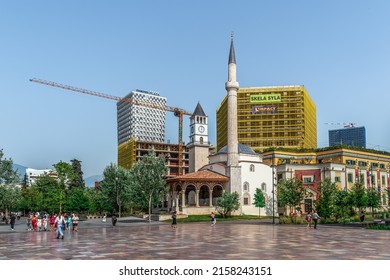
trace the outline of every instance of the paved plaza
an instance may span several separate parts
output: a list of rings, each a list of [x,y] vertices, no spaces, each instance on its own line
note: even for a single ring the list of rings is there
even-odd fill
[[[109,218],[106,224],[99,220],[79,222],[79,232],[66,232],[64,240],[57,240],[55,232],[26,232],[26,226],[22,220],[17,223],[16,230],[11,232],[9,225],[0,225],[0,260],[209,260],[344,260],[390,260],[390,231],[369,230],[359,227],[328,226],[320,225],[317,230],[308,230],[305,226],[293,225],[273,225],[269,222],[219,222],[213,227],[208,223],[178,223],[178,229],[172,229],[169,223],[153,222],[149,224],[140,220],[120,220],[116,227],[112,227]]]

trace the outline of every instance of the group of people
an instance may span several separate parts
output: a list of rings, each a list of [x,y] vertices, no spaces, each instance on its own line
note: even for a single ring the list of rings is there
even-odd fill
[[[317,212],[318,211],[311,212],[311,211],[306,215],[305,219],[307,223],[307,228],[310,229],[312,228],[312,222],[314,222],[314,229],[317,229],[317,224],[320,217]]]
[[[57,232],[57,239],[61,238],[63,239],[64,234],[62,233],[66,230],[70,231],[70,229],[77,232],[78,230],[79,217],[78,217],[77,213],[72,213],[68,215],[67,213],[61,213],[49,215],[46,211],[42,214],[38,213],[29,213],[26,220],[27,226],[27,231],[46,231]]]

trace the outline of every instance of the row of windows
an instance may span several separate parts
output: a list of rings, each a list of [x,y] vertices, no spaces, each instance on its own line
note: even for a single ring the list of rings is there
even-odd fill
[[[348,173],[347,176],[348,183],[352,183],[354,182],[353,177],[353,173]],[[372,185],[374,185],[376,181],[376,177],[375,175],[371,175],[370,181]],[[381,185],[386,185],[386,176],[382,175],[381,178]],[[360,174],[360,178],[364,180],[364,174]]]
[[[385,169],[385,164],[381,163],[379,164],[374,162],[370,164],[371,168],[375,168],[379,167],[381,169]],[[367,167],[369,163],[366,161],[358,161],[358,166],[363,167]],[[356,165],[356,161],[354,160],[346,160],[346,164],[349,165],[353,166]]]
[[[249,192],[250,190],[250,186],[248,182],[244,182],[243,187],[243,191],[245,192]],[[262,183],[261,185],[261,189],[263,193],[266,193],[267,189],[267,187],[266,183]]]

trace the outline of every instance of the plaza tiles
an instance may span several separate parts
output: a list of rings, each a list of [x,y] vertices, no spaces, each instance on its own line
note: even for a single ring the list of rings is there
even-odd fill
[[[276,225],[255,222],[247,223],[243,222],[237,223],[219,222],[213,227],[208,223],[179,223],[176,230],[171,228],[169,224],[163,223],[118,223],[116,228],[108,224],[102,225],[98,223],[93,225],[81,222],[79,232],[66,232],[64,240],[55,239],[55,232],[27,232],[20,224],[18,231],[10,232],[3,229],[0,233],[0,260],[176,260],[284,260],[390,260],[390,232],[337,226],[327,226],[319,225],[318,230],[309,230],[304,226]]]

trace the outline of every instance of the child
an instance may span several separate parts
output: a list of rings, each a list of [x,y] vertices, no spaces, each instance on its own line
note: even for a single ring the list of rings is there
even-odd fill
[[[214,226],[216,223],[216,218],[214,212],[212,212],[210,216],[211,218],[211,226]]]

